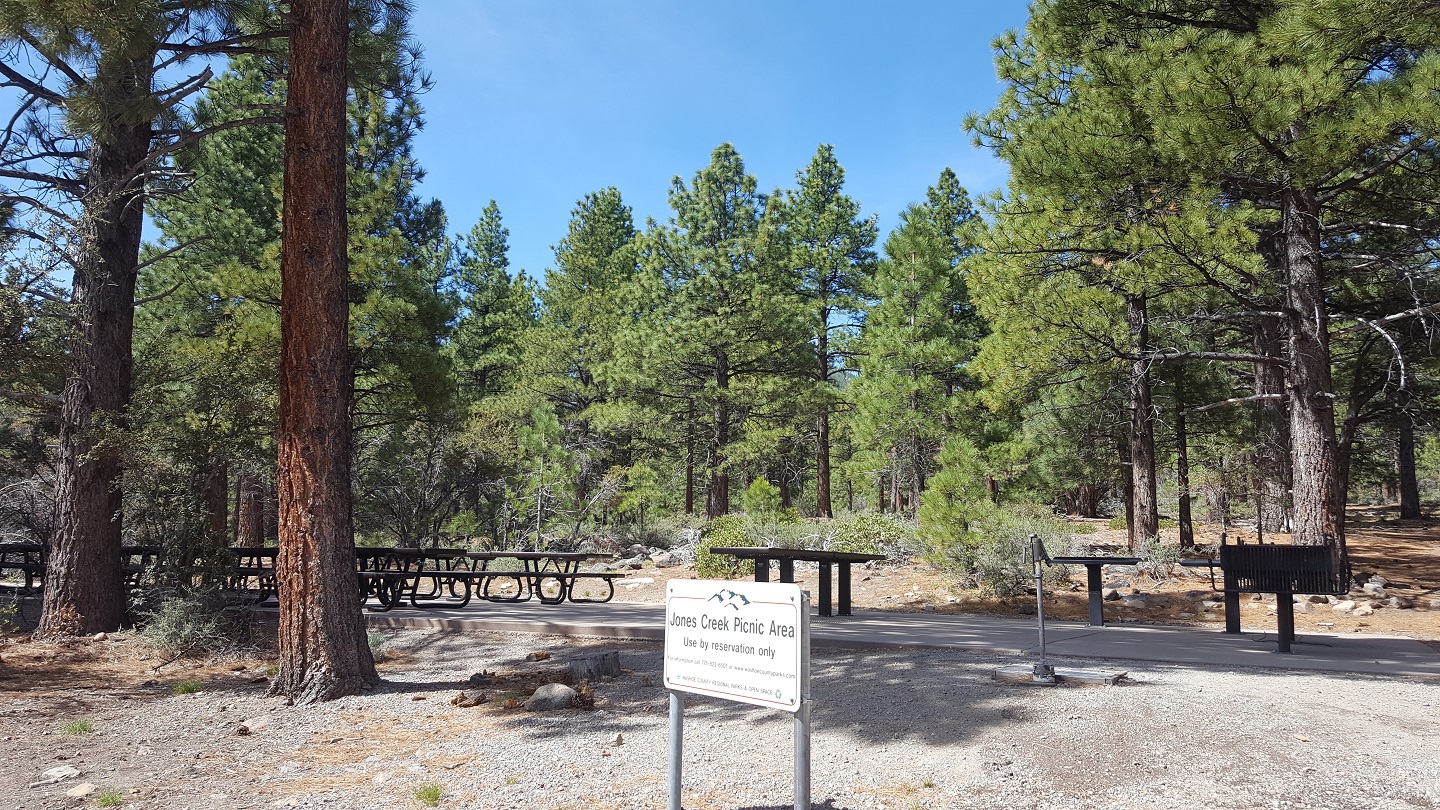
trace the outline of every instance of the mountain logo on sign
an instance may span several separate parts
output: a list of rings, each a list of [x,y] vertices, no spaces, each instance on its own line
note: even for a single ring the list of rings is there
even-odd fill
[[[722,606],[729,607],[738,611],[742,606],[750,604],[750,600],[742,594],[732,590],[726,589],[719,590],[707,600],[707,603],[711,601],[719,602]]]

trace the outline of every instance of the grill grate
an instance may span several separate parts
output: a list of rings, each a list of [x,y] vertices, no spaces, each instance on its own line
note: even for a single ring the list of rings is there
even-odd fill
[[[1341,595],[1348,592],[1350,575],[1336,546],[1253,545],[1227,545],[1220,548],[1220,559],[1224,574],[1225,590],[1230,592]]]

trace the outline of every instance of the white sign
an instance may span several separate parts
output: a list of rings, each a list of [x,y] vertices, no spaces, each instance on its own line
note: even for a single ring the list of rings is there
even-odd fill
[[[713,696],[745,703],[798,712],[802,696],[802,657],[809,652],[802,649],[802,598],[799,586],[792,583],[768,583],[695,580],[673,580],[668,583],[665,618],[664,686],[669,689]]]

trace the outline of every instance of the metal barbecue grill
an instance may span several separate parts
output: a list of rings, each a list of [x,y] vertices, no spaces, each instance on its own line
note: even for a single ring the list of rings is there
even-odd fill
[[[1250,545],[1225,545],[1219,550],[1225,591],[1252,593],[1343,595],[1349,591],[1349,573],[1336,546]]]
[[[1238,593],[1272,593],[1276,595],[1276,611],[1278,627],[1278,651],[1288,653],[1294,638],[1294,594],[1341,595],[1348,593],[1351,579],[1348,561],[1337,545],[1307,546],[1251,544],[1223,545],[1223,534],[1220,559],[1226,596],[1227,632],[1234,612],[1235,628],[1238,632]]]

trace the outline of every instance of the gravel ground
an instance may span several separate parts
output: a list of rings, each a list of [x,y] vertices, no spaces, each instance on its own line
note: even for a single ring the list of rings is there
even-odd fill
[[[222,662],[153,674],[144,648],[123,637],[59,647],[26,642],[3,648],[0,687],[0,809],[93,807],[106,792],[124,808],[425,807],[417,791],[433,785],[441,808],[556,810],[658,809],[666,806],[667,703],[659,644],[484,633],[402,631],[388,637],[384,685],[372,693],[311,707],[290,707],[265,695],[264,660]],[[1126,665],[1129,680],[1121,686],[1044,688],[998,684],[990,673],[1018,659],[947,652],[817,650],[814,656],[813,800],[823,810],[970,808],[1440,808],[1440,683],[1371,677]],[[792,720],[788,714],[692,697],[685,724],[685,807],[689,810],[792,808]],[[577,654],[619,649],[624,675],[595,685],[596,709],[537,713],[506,707],[504,685],[477,708],[449,704],[471,673],[530,674]],[[71,765],[81,774],[32,788],[48,768]],[[80,719],[92,723],[92,733],[70,736],[63,728]],[[181,679],[204,684],[197,694],[173,694]],[[1064,664],[1114,670],[1104,662],[1068,661]],[[554,655],[542,664],[523,660],[536,651]],[[66,796],[92,785],[88,797]]]

